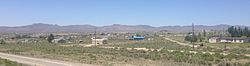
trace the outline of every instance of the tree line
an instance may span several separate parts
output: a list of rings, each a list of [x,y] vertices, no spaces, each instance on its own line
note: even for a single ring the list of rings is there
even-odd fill
[[[227,30],[231,37],[245,37],[243,36],[247,37],[250,37],[250,29],[249,31],[248,27],[243,27],[245,28],[232,26],[227,29]]]

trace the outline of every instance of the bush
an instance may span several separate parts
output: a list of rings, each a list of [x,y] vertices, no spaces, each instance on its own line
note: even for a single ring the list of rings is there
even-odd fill
[[[16,62],[10,61],[6,59],[1,59],[0,57],[0,66],[29,66],[27,65],[23,65]]]
[[[0,44],[6,44],[6,42],[2,39],[0,39]]]

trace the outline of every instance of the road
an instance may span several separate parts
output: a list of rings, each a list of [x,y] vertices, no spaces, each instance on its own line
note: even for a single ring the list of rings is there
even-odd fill
[[[170,41],[173,42],[174,42],[180,45],[186,46],[193,47],[193,45],[185,43],[180,42],[175,40],[173,40],[169,38],[165,38],[165,39]],[[194,45],[194,47],[198,47],[198,45]]]
[[[16,55],[11,54],[3,53],[0,52],[0,57],[4,59],[7,59],[12,61],[16,61],[16,62],[30,65],[34,66],[32,65],[37,66],[98,66],[96,65],[85,64],[79,63],[68,62],[56,60],[45,59],[37,58],[28,57]]]

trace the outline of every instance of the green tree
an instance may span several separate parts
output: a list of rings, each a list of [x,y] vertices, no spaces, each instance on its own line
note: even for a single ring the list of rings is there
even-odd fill
[[[233,37],[238,37],[239,32],[238,31],[237,27],[235,27],[233,31],[234,31],[233,34],[232,38]]]
[[[239,37],[240,33],[239,35],[239,31],[237,27],[234,27],[233,37]]]
[[[207,34],[206,30],[203,30],[203,40],[205,40],[205,42],[208,38],[207,39]]]
[[[0,44],[6,44],[6,42],[2,39],[0,39]]]
[[[250,32],[248,28],[246,26],[244,29],[240,27],[236,27],[233,26],[229,27],[227,31],[228,31],[228,32],[231,36],[232,37],[240,37],[245,36],[250,37],[250,33],[249,35]]]
[[[185,41],[191,41],[191,37],[189,36],[185,36]]]
[[[194,36],[191,36],[191,42],[197,42],[198,39],[196,35],[192,35]]]
[[[249,33],[250,33],[249,29],[246,27],[245,27],[243,31],[243,35],[249,37],[250,37]]]
[[[248,29],[248,33],[247,37],[250,37],[250,31]]]
[[[53,38],[54,40],[54,36],[55,35],[51,34],[47,37],[49,38],[47,39],[49,43],[52,43]]]
[[[199,42],[202,42],[203,40],[201,33],[198,33],[197,40],[198,38]]]
[[[190,32],[189,35],[188,34],[185,38],[186,41],[194,42],[197,42],[198,39],[196,35],[192,35]]]
[[[237,32],[238,32],[238,36],[236,37],[242,37],[243,36],[243,32],[241,28],[239,26]]]
[[[235,29],[234,31],[235,27],[233,26],[229,27],[227,30],[228,32],[231,36],[232,37],[236,36],[234,35]]]
[[[207,35],[206,30],[203,30],[203,37],[206,37]]]
[[[22,38],[21,35],[17,34],[16,33],[15,38],[18,39]]]

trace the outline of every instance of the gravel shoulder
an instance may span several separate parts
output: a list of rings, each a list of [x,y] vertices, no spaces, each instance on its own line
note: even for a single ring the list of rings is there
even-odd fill
[[[66,62],[65,61],[53,60],[48,59],[36,58],[29,57],[16,55],[4,53],[0,52],[0,57],[6,59],[13,61],[17,61],[16,62],[30,65],[35,66],[98,66],[96,65],[84,64],[80,63]]]

